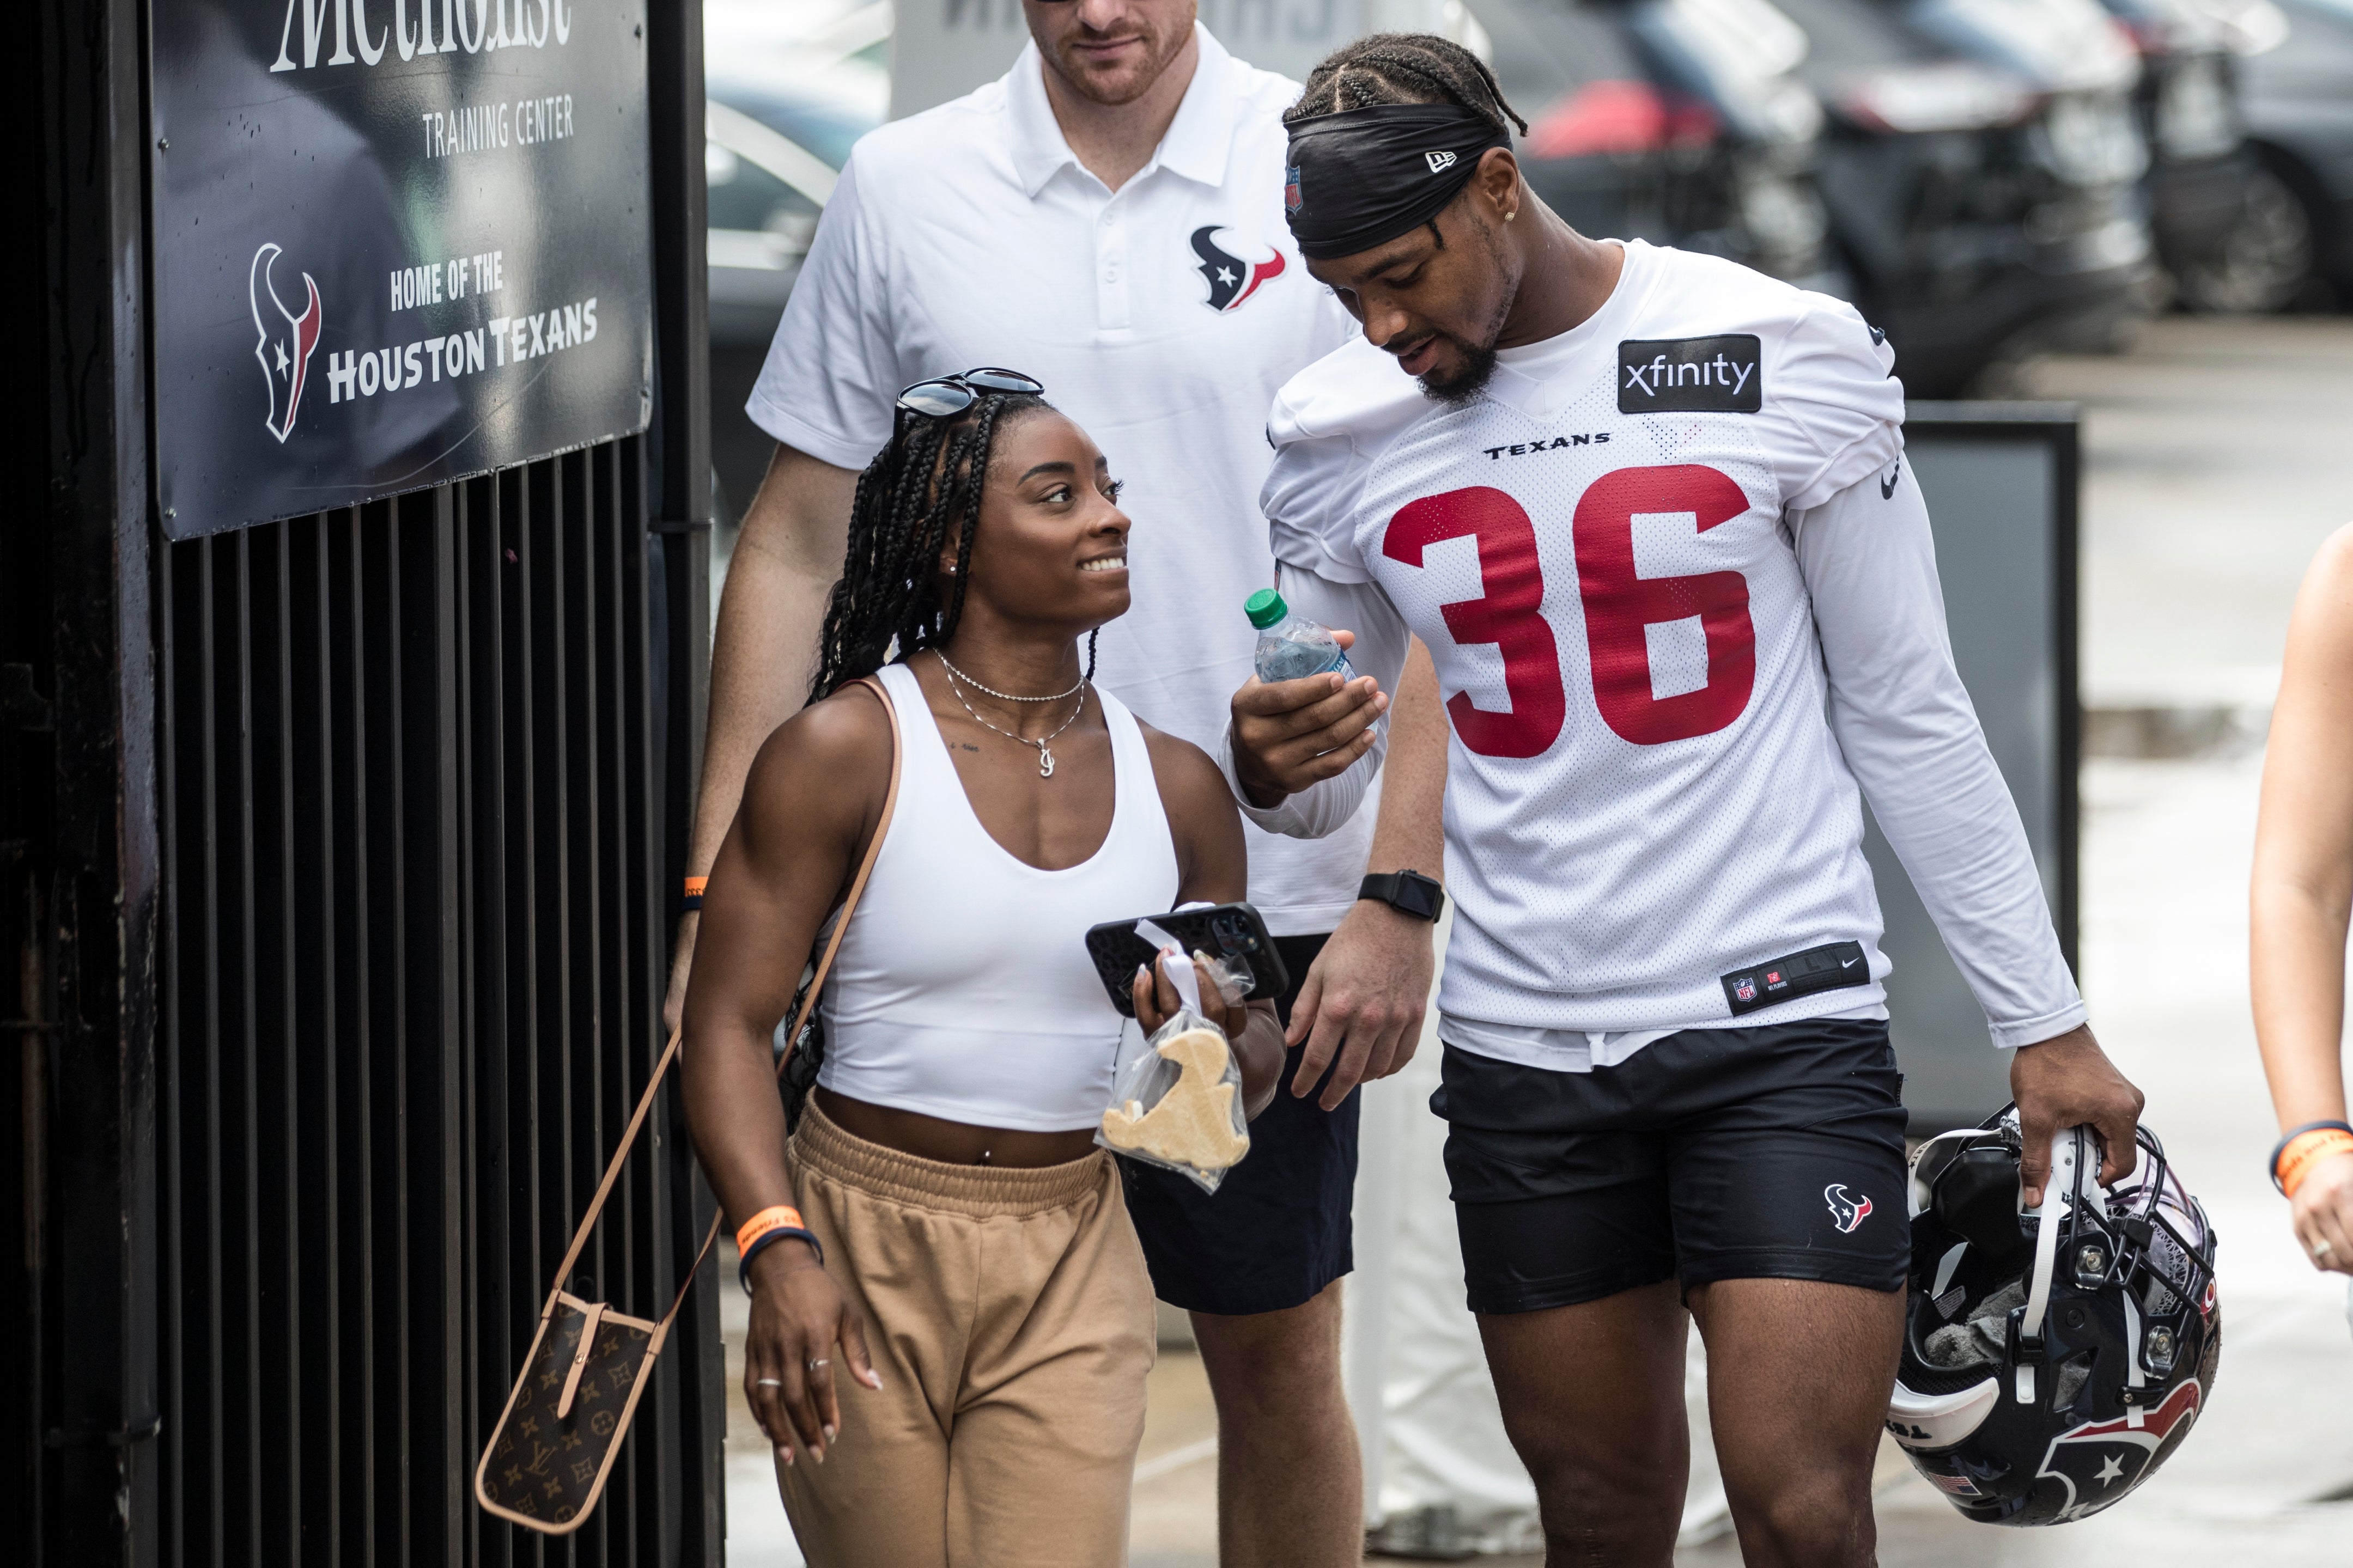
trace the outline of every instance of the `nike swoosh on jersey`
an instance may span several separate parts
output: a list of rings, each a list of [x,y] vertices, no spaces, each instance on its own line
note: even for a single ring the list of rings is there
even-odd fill
[[[1888,477],[1881,480],[1881,488],[1883,500],[1892,500],[1893,494],[1901,475],[1901,463],[1900,458]]]

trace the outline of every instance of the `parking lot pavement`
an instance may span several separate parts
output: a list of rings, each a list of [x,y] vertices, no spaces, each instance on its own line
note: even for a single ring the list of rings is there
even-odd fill
[[[2083,402],[2086,416],[2083,544],[2083,690],[2094,708],[2269,708],[2289,606],[2304,565],[2321,539],[2353,513],[2353,319],[2166,317],[2144,325],[2129,355],[2042,359],[2023,371],[2021,391],[2034,396]]]

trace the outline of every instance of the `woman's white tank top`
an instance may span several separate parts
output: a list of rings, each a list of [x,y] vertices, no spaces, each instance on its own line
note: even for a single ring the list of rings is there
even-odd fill
[[[818,1083],[846,1097],[972,1124],[1050,1132],[1095,1126],[1110,1097],[1114,1059],[1124,1021],[1107,998],[1083,943],[1090,926],[1174,908],[1180,881],[1176,852],[1145,743],[1134,717],[1110,694],[1090,689],[1104,710],[1113,751],[1115,805],[1109,834],[1091,858],[1063,870],[1042,870],[1020,861],[994,840],[976,815],[913,672],[897,663],[879,672],[893,703],[903,758],[900,797],[869,882],[840,945],[821,1002],[827,1045]]]

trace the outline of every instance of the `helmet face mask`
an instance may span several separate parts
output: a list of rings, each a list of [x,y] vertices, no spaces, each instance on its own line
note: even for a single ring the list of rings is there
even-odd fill
[[[2040,1526],[2078,1519],[2114,1504],[2154,1471],[2187,1435],[2211,1390],[2220,1352],[2220,1317],[2212,1281],[2216,1241],[2201,1208],[2181,1185],[2153,1132],[2139,1131],[2140,1168],[2131,1184],[2110,1191],[2096,1183],[2098,1152],[2087,1128],[2069,1130],[2057,1142],[2042,1217],[2018,1210],[2019,1129],[2013,1110],[1980,1127],[1932,1138],[1915,1154],[1910,1192],[1915,1247],[1901,1372],[1886,1425],[1915,1465],[1966,1516],[1989,1523]]]

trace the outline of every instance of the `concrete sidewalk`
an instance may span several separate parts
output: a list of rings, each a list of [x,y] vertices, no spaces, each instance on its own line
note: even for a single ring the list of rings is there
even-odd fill
[[[2067,1564],[2072,1568],[2184,1563],[2353,1564],[2353,1327],[2348,1327],[2346,1278],[2316,1275],[2294,1242],[2262,1164],[2275,1135],[2246,1005],[2245,884],[2261,760],[2255,757],[2208,762],[2095,761],[2084,770],[2084,978],[2095,1027],[2109,1051],[2148,1096],[2145,1113],[2216,1226],[2224,1351],[2208,1410],[2156,1480],[2111,1510],[2062,1529],[2006,1531],[1968,1523],[1926,1483],[1908,1474],[1878,1500],[1883,1565]],[[1738,1563],[1729,1542],[1678,1556],[1690,1565]]]

